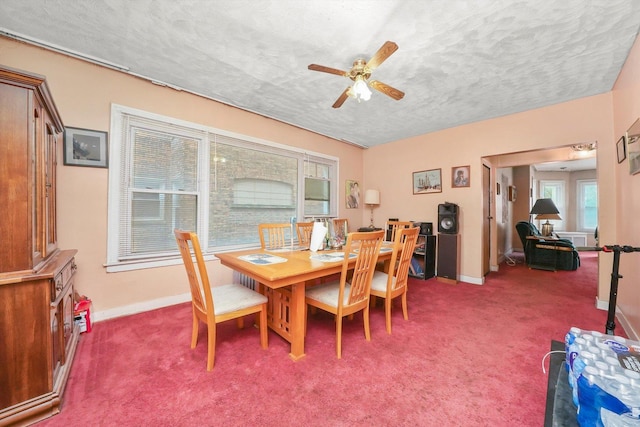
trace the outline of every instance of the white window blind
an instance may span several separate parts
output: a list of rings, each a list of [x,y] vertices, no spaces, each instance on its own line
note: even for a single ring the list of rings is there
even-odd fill
[[[307,153],[284,146],[120,106],[113,106],[109,198],[108,272],[159,265],[179,258],[173,230],[177,228],[194,230],[199,234],[203,252],[210,253],[217,251],[259,245],[258,224],[266,222],[289,222],[291,217],[320,216],[335,216],[337,208],[337,179],[338,159]]]

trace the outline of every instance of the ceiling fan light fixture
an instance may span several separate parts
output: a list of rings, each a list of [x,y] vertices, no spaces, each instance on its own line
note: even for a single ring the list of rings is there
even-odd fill
[[[358,75],[355,80],[355,82],[351,90],[351,92],[358,102],[363,101],[368,101],[371,97],[372,92],[371,92],[362,76]]]

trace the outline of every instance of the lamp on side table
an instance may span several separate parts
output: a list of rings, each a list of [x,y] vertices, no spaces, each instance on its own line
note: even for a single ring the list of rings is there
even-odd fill
[[[374,206],[378,206],[380,203],[380,194],[378,190],[374,190],[368,189],[365,193],[364,203],[370,206],[371,211],[370,224],[370,229],[375,229],[373,222],[373,212]]]
[[[530,212],[531,215],[536,215],[535,220],[547,220],[542,226],[541,232],[543,236],[552,236],[553,232],[553,225],[548,220],[560,220],[559,211],[551,198],[543,198],[537,200]]]

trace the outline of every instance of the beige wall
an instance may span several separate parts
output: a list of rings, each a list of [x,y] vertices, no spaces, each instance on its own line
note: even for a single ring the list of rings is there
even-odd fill
[[[156,86],[144,80],[0,37],[0,61],[5,65],[46,75],[65,125],[109,131],[111,102],[264,139],[340,157],[340,183],[347,179],[360,180],[362,191],[373,188],[381,191],[381,205],[374,210],[374,221],[380,227],[388,217],[437,223],[437,205],[446,201],[459,204],[462,240],[461,279],[473,283],[482,283],[482,211],[481,170],[483,162],[493,166],[492,185],[495,186],[495,168],[527,163],[499,164],[500,154],[538,150],[594,141],[598,142],[599,186],[617,191],[601,191],[599,203],[602,242],[616,242],[618,236],[626,237],[625,243],[638,245],[639,229],[628,212],[638,212],[640,205],[639,176],[631,177],[615,161],[615,143],[618,137],[640,114],[640,89],[638,47],[634,50],[613,93],[609,93],[414,137],[364,150],[290,126],[186,93]],[[78,249],[78,289],[93,299],[95,313],[103,318],[169,304],[186,297],[184,273],[180,266],[107,274],[103,266],[106,259],[107,213],[107,169],[62,166],[61,161],[58,167],[59,191],[59,242],[61,247]],[[434,194],[412,195],[412,171],[442,169],[443,192]],[[622,281],[619,302],[631,321],[640,326],[639,291],[624,285],[626,278]],[[471,185],[467,188],[451,188],[451,167],[471,165]],[[365,209],[345,210],[341,202],[339,214],[349,218],[353,228],[368,223],[369,211]],[[600,257],[600,299],[607,299],[611,264],[608,257]],[[229,279],[231,273],[216,262],[210,262],[215,284]],[[631,277],[638,277],[640,263],[630,261],[635,255],[622,255],[630,259],[621,266]],[[344,185],[339,186],[343,200]]]
[[[65,126],[109,131],[111,103],[118,104],[222,129],[278,143],[302,148],[340,158],[339,181],[340,201],[338,215],[348,218],[352,229],[362,226],[365,209],[344,209],[344,181],[348,179],[363,181],[362,149],[257,115],[186,93],[155,85],[145,80],[0,37],[0,60],[3,65],[45,75]],[[94,319],[116,316],[172,303],[189,298],[184,267],[176,266],[106,274],[104,266],[106,258],[108,169],[62,166],[62,146],[58,158],[58,231],[60,248],[78,248],[77,263],[79,267],[76,282],[78,290],[93,300]],[[209,263],[213,284],[230,281],[231,272],[216,261]]]
[[[609,226],[606,231],[602,228],[599,239],[601,244],[616,244],[640,247],[640,223],[638,219],[640,211],[640,174],[632,176],[628,174],[628,159],[622,163],[612,162],[611,167],[615,180],[608,189],[607,202],[618,206],[614,216],[607,219]],[[613,89],[613,138],[617,140],[640,115],[640,43],[637,39]],[[637,338],[640,334],[640,288],[638,284],[640,277],[640,253],[621,254],[620,272],[623,277],[620,281],[617,298],[618,307],[622,314],[625,329],[629,335]],[[600,289],[603,290],[610,279],[611,269],[607,270],[600,269]],[[599,165],[599,178],[602,171]],[[613,146],[610,151],[615,154]],[[612,258],[611,253],[607,257]]]
[[[599,141],[598,164],[603,166],[599,181],[603,188],[612,188],[614,179],[612,169],[616,163],[611,116],[611,94],[608,93],[498,118],[461,126],[378,146],[364,151],[365,181],[367,188],[378,188],[381,193],[381,204],[375,211],[376,222],[380,222],[389,217],[437,222],[437,205],[446,201],[460,204],[461,240],[461,279],[473,283],[482,283],[482,223],[483,219],[481,182],[483,158],[495,167],[528,164],[538,160],[534,157],[529,161],[506,164],[496,164],[490,163],[502,154],[561,147],[579,143]],[[411,187],[411,172],[441,167],[443,176],[443,192],[433,194],[413,195]],[[450,179],[451,167],[467,164],[471,166],[471,184],[469,188],[452,188]],[[601,204],[601,218],[613,216],[615,211],[612,203]],[[497,256],[494,248],[492,262],[496,261]]]

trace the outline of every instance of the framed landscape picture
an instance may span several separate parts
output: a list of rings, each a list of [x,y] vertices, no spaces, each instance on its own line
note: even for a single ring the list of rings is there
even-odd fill
[[[441,173],[441,169],[433,169],[417,172],[413,172],[413,194],[421,194],[438,193],[442,192]]]

